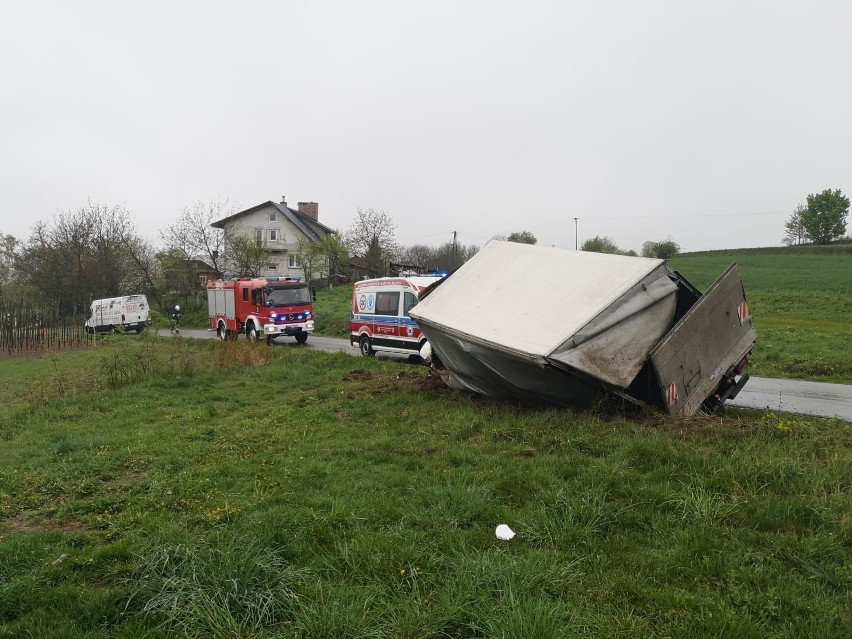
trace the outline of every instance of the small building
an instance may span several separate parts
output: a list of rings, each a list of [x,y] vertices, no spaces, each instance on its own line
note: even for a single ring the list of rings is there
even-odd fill
[[[212,226],[224,230],[224,254],[228,256],[229,246],[235,238],[240,237],[262,241],[268,252],[268,264],[256,275],[301,278],[305,279],[305,271],[300,259],[300,242],[320,243],[327,235],[336,232],[318,221],[318,204],[314,202],[298,202],[298,209],[291,209],[283,196],[280,203],[268,201],[214,222]],[[224,277],[233,277],[234,273],[226,272]],[[312,277],[320,275],[315,267]]]

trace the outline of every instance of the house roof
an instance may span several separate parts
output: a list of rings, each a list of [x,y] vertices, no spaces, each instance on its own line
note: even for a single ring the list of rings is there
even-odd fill
[[[321,241],[324,235],[335,232],[334,230],[326,226],[309,216],[275,202],[268,201],[237,213],[212,223],[211,226],[224,229],[227,224],[241,217],[255,212],[261,209],[269,207],[273,207],[290,221],[300,231],[307,237],[313,241],[317,242]]]

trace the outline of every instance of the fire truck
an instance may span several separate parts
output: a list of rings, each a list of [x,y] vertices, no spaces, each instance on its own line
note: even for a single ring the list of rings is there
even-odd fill
[[[315,298],[307,284],[297,279],[271,277],[267,278],[248,278],[212,281],[207,284],[210,328],[215,330],[220,341],[235,339],[242,334],[250,341],[264,340],[270,345],[275,337],[292,335],[298,343],[305,343],[314,328],[313,302]]]

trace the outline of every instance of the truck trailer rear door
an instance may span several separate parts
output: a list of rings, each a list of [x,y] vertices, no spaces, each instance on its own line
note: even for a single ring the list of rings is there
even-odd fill
[[[651,364],[662,394],[664,408],[672,415],[693,415],[708,398],[712,397],[723,382],[732,383],[737,367],[747,357],[758,337],[751,324],[752,317],[745,295],[738,267],[733,263],[696,302],[663,338],[650,354]]]

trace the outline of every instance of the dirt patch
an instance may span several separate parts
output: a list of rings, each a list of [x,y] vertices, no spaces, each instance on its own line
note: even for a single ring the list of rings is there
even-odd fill
[[[68,521],[59,521],[48,518],[44,518],[37,513],[31,512],[25,512],[0,523],[0,529],[11,534],[24,534],[46,532],[79,533],[89,529],[80,522],[72,520]]]
[[[374,378],[374,374],[366,370],[362,369],[358,369],[351,372],[343,377],[343,381],[363,381],[370,380]]]

